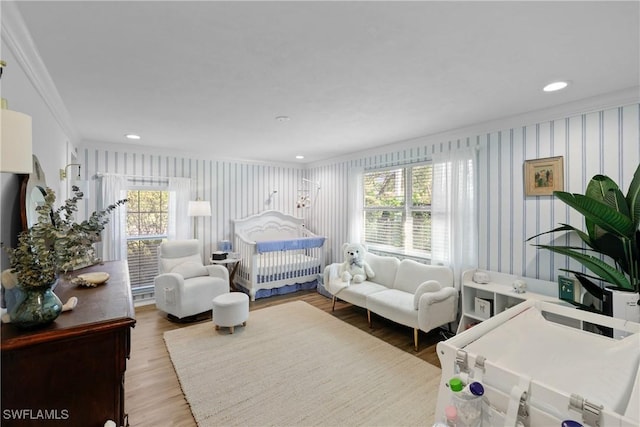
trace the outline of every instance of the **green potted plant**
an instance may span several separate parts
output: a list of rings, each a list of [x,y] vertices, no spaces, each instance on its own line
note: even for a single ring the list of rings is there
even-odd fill
[[[99,240],[100,234],[109,220],[108,215],[119,206],[124,204],[127,200],[120,200],[103,210],[92,213],[89,219],[79,222],[74,221],[74,214],[77,210],[77,204],[84,195],[77,187],[72,186],[73,197],[65,201],[64,205],[54,210],[55,193],[47,187],[43,205],[37,208],[38,220],[33,226],[19,234],[17,247],[7,249],[11,270],[15,277],[18,289],[22,292],[9,313],[11,322],[25,328],[29,328],[50,323],[59,315],[63,305],[51,289],[59,274],[63,274],[79,266],[93,264],[99,261],[92,245]]]
[[[573,194],[556,190],[553,195],[584,216],[586,232],[567,224],[529,238],[529,241],[547,233],[566,232],[578,236],[584,246],[574,246],[551,244],[536,244],[537,247],[570,257],[586,268],[590,273],[566,269],[560,270],[573,274],[588,293],[598,300],[602,301],[605,314],[621,317],[611,311],[612,292],[621,291],[630,293],[630,300],[625,305],[630,312],[631,320],[640,321],[640,306],[637,301],[640,285],[640,164],[634,174],[626,196],[612,179],[603,175],[595,175],[588,184],[585,194]]]

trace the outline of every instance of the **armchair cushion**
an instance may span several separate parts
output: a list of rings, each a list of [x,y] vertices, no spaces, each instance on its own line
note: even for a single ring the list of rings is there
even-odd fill
[[[162,273],[174,272],[173,270],[178,266],[185,263],[194,263],[202,266],[202,257],[198,254],[193,254],[180,257],[172,258],[166,258],[161,255],[160,260],[160,269]]]
[[[419,285],[414,295],[413,305],[415,310],[418,310],[419,306],[419,302],[422,295],[426,293],[430,293],[438,291],[442,288],[439,282],[434,280],[428,280]]]
[[[177,265],[169,272],[176,273],[182,275],[184,279],[202,276],[208,276],[209,272],[206,267],[199,263],[191,261],[187,261]]]

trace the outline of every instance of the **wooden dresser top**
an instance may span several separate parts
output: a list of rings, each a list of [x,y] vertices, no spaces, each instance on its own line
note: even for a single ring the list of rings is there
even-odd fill
[[[22,330],[11,324],[1,324],[1,351],[17,349],[44,342],[72,337],[84,334],[124,327],[133,327],[135,323],[135,314],[132,301],[127,261],[114,261],[96,265],[72,272],[69,278],[61,277],[54,291],[64,304],[72,296],[78,297],[78,304],[73,310],[62,313],[52,324],[45,327],[33,330]],[[87,272],[106,272],[111,276],[107,282],[94,288],[80,287],[71,283],[70,279]]]

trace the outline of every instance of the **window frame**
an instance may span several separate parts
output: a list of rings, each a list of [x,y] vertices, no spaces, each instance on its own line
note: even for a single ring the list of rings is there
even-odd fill
[[[125,237],[127,244],[127,258],[129,253],[129,242],[138,241],[160,240],[165,242],[168,238],[168,219],[171,214],[171,210],[168,204],[168,200],[170,196],[170,191],[166,186],[160,185],[147,186],[143,185],[131,185],[127,187],[127,193],[131,191],[144,192],[159,192],[166,193],[167,201],[167,208],[166,212],[159,212],[167,214],[166,234],[146,234],[130,235],[128,231],[128,220],[132,210],[128,208],[125,220],[127,227],[125,227]],[[132,282],[132,292],[134,295],[140,295],[153,294],[154,287],[153,283],[133,285]],[[136,209],[135,214],[140,215],[140,211]],[[157,259],[153,261],[157,264]]]
[[[431,247],[427,250],[414,249],[412,244],[413,238],[413,227],[412,212],[425,212],[431,214],[433,201],[427,206],[414,206],[413,197],[413,169],[417,167],[427,166],[431,166],[431,186],[433,186],[433,161],[423,161],[414,163],[377,168],[368,169],[363,172],[362,189],[362,210],[362,231],[363,239],[367,247],[371,250],[423,259],[431,259]],[[404,202],[402,206],[396,207],[392,206],[378,207],[367,207],[366,202],[366,175],[369,174],[397,170],[402,170],[402,178],[404,181]],[[396,246],[367,242],[367,223],[366,218],[367,212],[383,212],[381,211],[401,212],[402,218],[402,227],[404,235],[404,247],[402,248]],[[411,248],[408,248],[407,241],[409,237]],[[433,187],[431,187],[431,194],[433,194]],[[407,220],[411,217],[411,221]]]

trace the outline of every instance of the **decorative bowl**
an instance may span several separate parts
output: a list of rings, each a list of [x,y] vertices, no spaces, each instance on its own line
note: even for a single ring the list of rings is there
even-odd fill
[[[81,274],[76,277],[73,282],[80,286],[91,287],[95,287],[106,282],[110,277],[108,273],[104,272],[92,272],[90,273]]]

